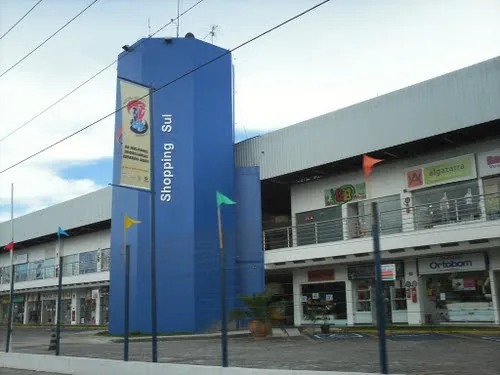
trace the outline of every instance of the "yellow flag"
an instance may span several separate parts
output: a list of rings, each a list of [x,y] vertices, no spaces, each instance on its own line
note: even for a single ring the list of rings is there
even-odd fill
[[[126,215],[125,214],[124,220],[124,224],[125,230],[127,230],[131,227],[136,224],[140,224],[141,222],[142,221],[135,220]]]

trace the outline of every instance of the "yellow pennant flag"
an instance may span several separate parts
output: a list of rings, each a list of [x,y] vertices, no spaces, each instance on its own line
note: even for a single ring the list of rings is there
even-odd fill
[[[140,224],[142,222],[138,220],[135,220],[126,215],[125,214],[124,220],[124,224],[125,230],[127,230],[131,227],[136,224]]]

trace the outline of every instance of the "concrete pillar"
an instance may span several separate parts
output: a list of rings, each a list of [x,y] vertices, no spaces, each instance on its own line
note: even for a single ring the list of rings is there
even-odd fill
[[[415,212],[413,199],[412,198],[411,192],[403,192],[401,196],[402,202],[402,222],[403,232],[415,231],[414,220],[414,212]]]
[[[353,326],[354,324],[354,314],[355,308],[354,304],[353,291],[353,283],[351,280],[347,280],[346,283],[346,288],[347,320],[347,325],[349,326]]]
[[[102,251],[103,250],[99,249],[97,251],[97,261],[96,268],[97,266],[96,272],[101,272],[102,266]]]
[[[23,324],[25,325],[29,323],[29,319],[28,302],[28,294],[25,295],[24,307]]]
[[[496,278],[497,274],[494,270],[490,270],[489,273],[492,298],[492,302],[494,310],[495,316],[495,322],[496,324],[500,324],[500,300],[499,302],[500,297],[499,293],[500,289],[500,281],[497,277]]]
[[[71,307],[71,325],[76,325],[80,324],[80,301],[79,290],[74,290],[72,294]]]
[[[350,236],[349,228],[348,211],[348,206],[345,204],[341,206],[342,216],[343,240],[348,240]]]
[[[407,299],[407,303],[408,325],[422,325],[424,321],[423,319],[424,313],[423,309],[422,296],[425,294],[421,291],[425,290],[425,285],[421,285],[421,281],[418,276],[417,269],[417,262],[415,258],[410,258],[404,260],[405,282],[409,282],[412,283],[416,281],[418,283],[417,288],[417,302],[412,302],[412,299]]]
[[[100,325],[101,323],[101,290],[99,289],[94,289],[98,291],[97,292],[95,296],[93,291],[92,296],[92,298],[97,297],[95,298],[96,306],[95,319],[95,323],[96,325]]]
[[[294,312],[294,325],[297,326],[301,326],[302,322],[302,289],[296,274],[297,271],[293,271],[293,290]]]

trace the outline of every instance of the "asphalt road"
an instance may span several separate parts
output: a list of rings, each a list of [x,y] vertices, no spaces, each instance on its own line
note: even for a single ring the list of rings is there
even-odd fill
[[[229,340],[229,358],[230,366],[259,368],[322,370],[369,372],[378,372],[378,341],[373,336],[348,334],[343,336],[321,337],[275,338],[258,341],[251,338],[234,338]],[[484,339],[478,336],[424,335],[414,334],[410,335],[389,336],[387,341],[389,373],[428,375],[442,375],[446,374],[463,375],[500,375],[500,362],[497,357],[500,352],[500,333]],[[159,361],[164,362],[220,366],[221,360],[219,339],[189,340],[178,340],[159,342]],[[61,354],[67,356],[76,356],[122,360],[123,345],[110,342],[107,338],[95,337],[91,333],[68,331],[63,333],[62,340]],[[48,354],[47,350],[50,332],[45,330],[33,330],[19,329],[14,336],[14,351],[27,353]],[[151,343],[140,342],[130,344],[130,360],[139,361],[151,361]]]

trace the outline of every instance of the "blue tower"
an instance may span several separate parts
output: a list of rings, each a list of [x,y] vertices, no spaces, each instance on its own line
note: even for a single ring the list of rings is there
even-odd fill
[[[226,254],[228,307],[234,306],[237,294],[260,291],[264,286],[260,207],[260,183],[257,168],[235,170],[234,157],[233,81],[231,54],[226,50],[193,38],[150,38],[141,40],[120,55],[118,66],[117,109],[122,108],[116,115],[114,149],[113,184],[118,185],[131,180],[152,188],[155,213],[158,332],[200,332],[216,326],[220,321],[220,268],[215,193],[219,191],[238,202],[237,206],[223,206],[224,241]],[[123,334],[124,320],[124,250],[125,237],[123,221],[125,215],[141,222],[128,230],[126,240],[130,250],[130,331],[149,333],[151,329],[151,191],[114,187],[112,201],[110,308],[110,333]],[[144,167],[152,163],[153,175]],[[154,132],[151,139],[148,132]]]

